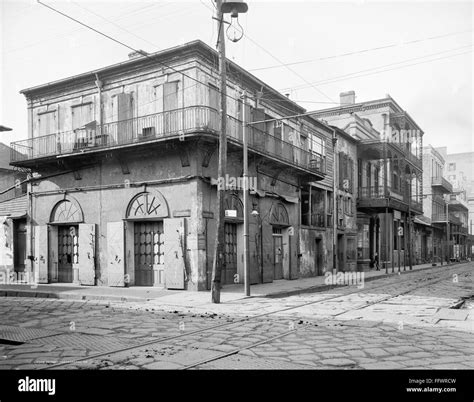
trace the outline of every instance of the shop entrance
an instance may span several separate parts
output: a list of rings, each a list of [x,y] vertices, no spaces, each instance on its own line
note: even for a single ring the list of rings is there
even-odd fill
[[[154,286],[154,266],[163,265],[164,255],[164,240],[163,221],[145,221],[143,222],[135,222],[134,225],[135,275],[135,285],[140,286]]]
[[[79,234],[77,225],[62,225],[58,227],[58,282],[69,283],[73,283],[73,264],[78,264],[79,252],[78,234]]]

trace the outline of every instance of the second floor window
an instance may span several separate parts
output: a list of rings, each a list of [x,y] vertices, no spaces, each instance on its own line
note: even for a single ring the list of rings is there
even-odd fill
[[[311,151],[322,156],[325,156],[325,140],[315,135],[311,135]]]
[[[53,111],[51,112],[43,113],[38,115],[38,135],[41,136],[52,134],[56,132],[57,125],[56,120],[56,113],[57,112]]]
[[[72,130],[83,127],[89,123],[93,120],[93,103],[84,104],[72,107]]]

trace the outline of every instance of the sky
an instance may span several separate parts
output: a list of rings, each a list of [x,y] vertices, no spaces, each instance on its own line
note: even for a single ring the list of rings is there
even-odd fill
[[[340,92],[355,90],[357,102],[383,98],[388,93],[411,116],[424,131],[424,145],[447,146],[449,153],[473,151],[473,3],[454,1],[351,1],[248,1],[248,13],[238,16],[245,35],[239,42],[226,42],[227,57],[309,110],[338,106]],[[0,123],[14,129],[10,132],[0,132],[0,142],[8,143],[27,138],[27,112],[25,99],[20,90],[127,60],[130,50],[93,32],[31,0],[0,0]],[[44,0],[43,2],[135,48],[151,52],[200,39],[215,49],[217,28],[213,18],[214,4],[211,0],[173,1],[136,1]]]

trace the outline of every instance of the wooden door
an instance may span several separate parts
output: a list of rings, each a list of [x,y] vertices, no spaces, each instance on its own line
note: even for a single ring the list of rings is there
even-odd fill
[[[163,87],[163,98],[164,124],[165,134],[175,133],[179,131],[181,127],[181,119],[178,110],[178,81],[173,82],[165,83]]]
[[[318,276],[323,275],[323,255],[322,240],[320,239],[315,239],[315,257],[316,271]]]
[[[26,250],[26,219],[15,220],[14,228],[15,232],[14,236],[14,266],[15,272],[24,272],[25,268]]]
[[[73,264],[77,264],[79,255],[78,234],[78,226],[60,226],[58,230],[58,282],[71,283],[73,282]]]
[[[273,239],[274,261],[274,278],[275,280],[279,279],[283,279],[283,256],[284,258],[283,249],[283,237],[281,233],[281,229],[273,228]]]
[[[237,224],[233,223],[225,223],[224,227],[225,237],[225,258],[226,266],[225,271],[222,272],[222,279],[221,277],[222,284],[230,284],[234,283],[234,277],[237,272]]]
[[[159,221],[148,221],[146,222],[135,222],[134,229],[135,264],[135,284],[138,286],[154,286],[154,266],[163,265],[164,253],[163,247],[164,243],[163,222]]]

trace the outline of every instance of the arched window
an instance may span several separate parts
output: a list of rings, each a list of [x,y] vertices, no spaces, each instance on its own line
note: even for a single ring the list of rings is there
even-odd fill
[[[135,196],[129,203],[126,214],[126,218],[131,219],[144,219],[163,218],[168,217],[168,208],[167,203],[163,196],[157,190],[152,192],[142,192]]]
[[[50,218],[50,223],[76,223],[83,222],[83,215],[79,205],[77,202],[66,199],[57,203],[53,209]]]
[[[288,213],[284,205],[280,203],[276,204],[272,208],[270,215],[270,223],[271,225],[280,226],[289,226],[289,220]]]
[[[229,212],[226,212],[226,219],[231,220],[243,220],[243,205],[241,201],[237,195],[233,194],[226,194],[224,201],[224,210]],[[235,212],[230,212],[231,211],[237,211]]]

